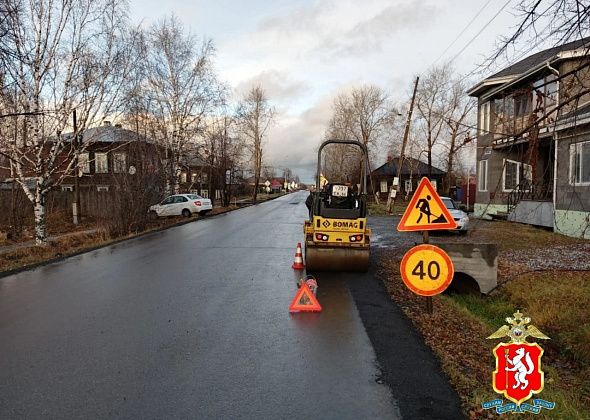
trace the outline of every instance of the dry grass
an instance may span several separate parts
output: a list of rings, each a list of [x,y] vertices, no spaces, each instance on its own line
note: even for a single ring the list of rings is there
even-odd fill
[[[470,238],[484,242],[488,242],[497,243],[500,251],[518,250],[572,244],[585,242],[584,240],[561,235],[545,229],[522,224],[513,223],[502,221],[473,220],[469,234]]]
[[[54,228],[50,230],[54,235],[68,231],[68,236],[62,236],[51,240],[46,247],[26,246],[4,253],[0,253],[0,273],[28,267],[51,260],[71,255],[101,246],[107,245],[115,241],[130,238],[142,234],[204,218],[200,216],[194,216],[190,219],[179,217],[160,218],[149,222],[145,230],[139,231],[120,237],[113,237],[108,233],[108,229],[99,222],[92,223],[88,221],[81,225],[75,225],[76,230],[85,229],[97,229],[92,233],[84,232],[76,233],[73,229],[69,231],[64,229],[68,225],[63,222],[53,221]],[[240,208],[232,205],[227,207],[215,207],[209,215],[215,215],[225,213]],[[14,241],[5,241],[5,243],[0,242],[0,245],[15,245]],[[60,226],[59,230],[55,226]],[[27,240],[32,240],[30,236]]]
[[[74,254],[78,252],[108,243],[111,239],[106,237],[103,231],[99,231],[94,233],[83,233],[56,239],[45,247],[29,246],[16,249],[12,251],[0,254],[0,272],[13,270],[26,267],[57,258]]]
[[[369,215],[374,216],[385,216],[389,214],[386,210],[387,206],[386,205],[386,200],[378,204],[374,202],[370,202],[367,204],[368,210]],[[398,200],[394,207],[393,213],[396,215],[401,215],[406,210],[407,202],[401,202]]]
[[[555,271],[528,273],[513,277],[490,296],[447,294],[434,298],[435,314],[431,317],[425,314],[424,299],[413,294],[404,286],[399,275],[400,252],[391,251],[381,259],[380,272],[392,297],[421,331],[427,343],[438,356],[445,371],[463,399],[465,411],[471,419],[498,417],[493,412],[481,409],[481,403],[495,397],[491,384],[491,374],[494,364],[491,351],[497,341],[484,339],[505,323],[504,318],[519,309],[532,318],[532,323],[552,338],[541,344],[546,351],[543,360],[543,368],[546,373],[546,386],[541,397],[557,403],[556,409],[533,418],[590,419],[590,347],[590,276],[588,272]],[[516,252],[578,243],[582,241],[528,226],[502,222],[482,222],[477,223],[471,237],[476,241],[497,242],[500,250],[499,264],[502,268],[501,275],[511,276],[522,267],[507,264],[501,257]]]

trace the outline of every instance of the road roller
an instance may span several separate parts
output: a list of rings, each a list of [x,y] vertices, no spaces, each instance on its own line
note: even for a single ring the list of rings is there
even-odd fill
[[[304,223],[305,246],[304,254],[307,271],[367,271],[369,264],[371,231],[367,225],[367,148],[362,144],[353,140],[326,140],[319,146],[315,191],[311,191],[306,203],[309,210],[309,219]],[[354,168],[355,180],[349,175],[334,174],[334,167],[331,168],[331,174],[323,173],[322,164],[326,165],[327,160],[324,154],[328,146],[333,147],[332,156],[342,154],[343,150],[354,150],[354,162],[348,162],[348,168]],[[342,165],[334,165],[337,171]]]

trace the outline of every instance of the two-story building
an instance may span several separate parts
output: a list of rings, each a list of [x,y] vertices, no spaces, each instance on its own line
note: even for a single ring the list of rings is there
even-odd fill
[[[487,218],[500,214],[512,221],[548,227],[558,232],[571,236],[590,238],[590,37],[535,53],[483,80],[467,92],[478,99],[477,182],[475,214]]]

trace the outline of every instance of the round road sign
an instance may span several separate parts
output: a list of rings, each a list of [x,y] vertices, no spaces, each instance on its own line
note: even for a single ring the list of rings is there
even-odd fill
[[[435,246],[426,244],[422,244],[411,248],[404,256],[401,262],[400,271],[403,280],[407,287],[415,293],[422,296],[433,296],[443,292],[450,284],[453,278],[454,268],[450,257],[441,249]]]

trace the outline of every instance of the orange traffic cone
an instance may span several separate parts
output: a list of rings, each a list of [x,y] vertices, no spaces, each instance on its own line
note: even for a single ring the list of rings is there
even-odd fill
[[[298,270],[303,270],[305,267],[303,262],[302,253],[301,243],[298,243],[297,246],[294,263],[293,262],[292,268]]]

